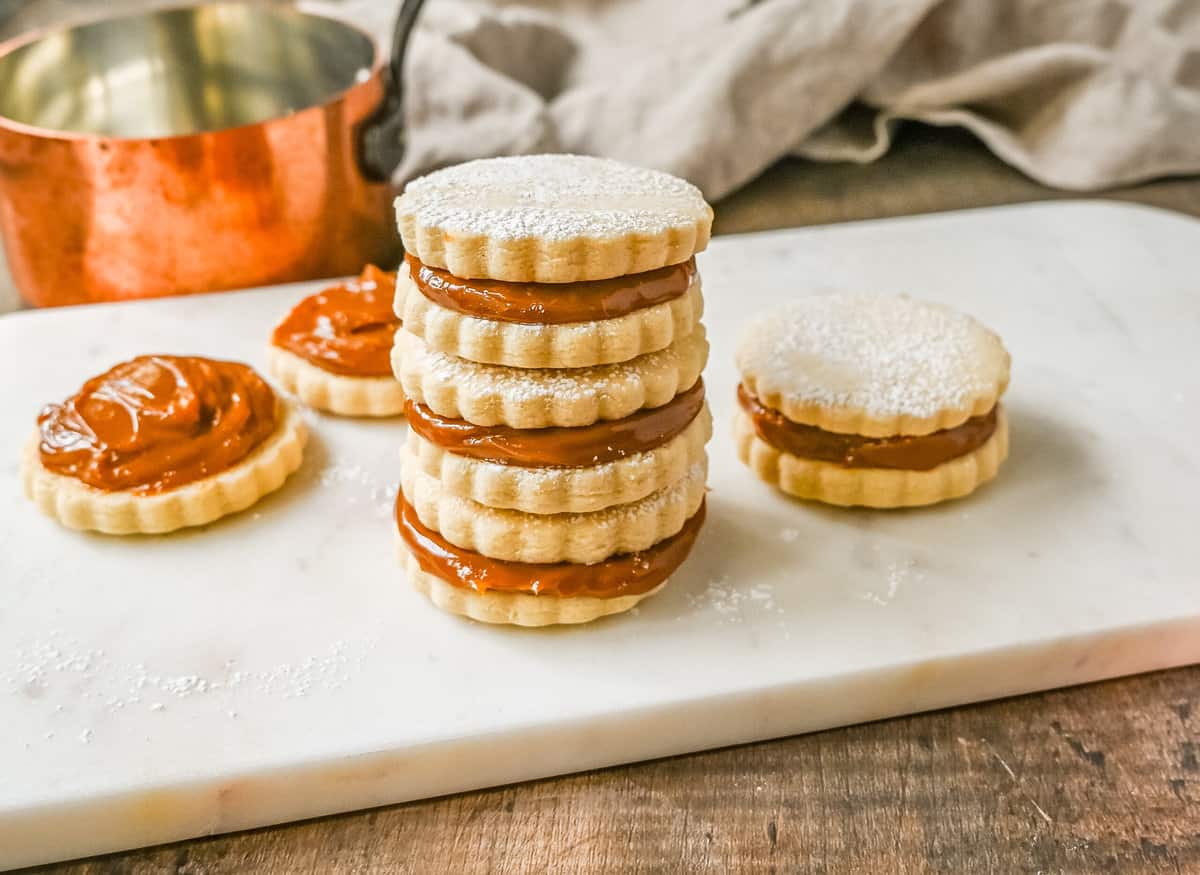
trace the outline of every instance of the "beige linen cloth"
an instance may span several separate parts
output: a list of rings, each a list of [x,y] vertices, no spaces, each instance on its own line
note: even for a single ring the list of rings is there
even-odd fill
[[[713,200],[739,187],[788,153],[818,160],[871,161],[886,152],[896,124],[905,119],[969,128],[1004,160],[1049,186],[1087,191],[1169,174],[1200,172],[1200,0],[690,0],[526,0],[520,4],[427,0],[406,70],[409,151],[399,173],[399,182],[432,168],[485,155],[557,150],[598,154],[665,169],[691,179]],[[326,4],[385,33],[391,9],[375,0]]]

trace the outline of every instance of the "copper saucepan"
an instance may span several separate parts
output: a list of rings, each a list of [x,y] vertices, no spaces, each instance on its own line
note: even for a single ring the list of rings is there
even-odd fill
[[[236,288],[354,273],[365,263],[394,264],[400,249],[391,214],[389,176],[401,157],[400,66],[421,0],[407,0],[400,10],[390,59],[367,34],[347,24],[291,7],[233,2],[169,9],[27,35],[0,46],[0,226],[10,267],[22,297],[38,307]]]

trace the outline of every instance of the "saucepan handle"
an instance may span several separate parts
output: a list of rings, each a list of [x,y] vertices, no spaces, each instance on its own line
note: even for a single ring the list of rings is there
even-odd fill
[[[424,0],[403,0],[394,25],[389,67],[385,81],[385,95],[376,113],[364,122],[360,138],[360,166],[369,178],[379,181],[388,181],[403,157],[405,146],[403,111],[403,65],[412,31]]]

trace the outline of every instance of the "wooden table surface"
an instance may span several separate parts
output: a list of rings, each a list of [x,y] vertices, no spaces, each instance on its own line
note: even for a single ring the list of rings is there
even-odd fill
[[[172,845],[35,870],[47,873],[261,873],[596,872],[916,872],[983,873],[1200,872],[1200,668],[1190,668],[734,748]],[[785,162],[718,206],[717,231],[727,233],[1060,197],[1000,164],[967,135],[913,126],[884,160],[867,167]],[[1200,178],[1153,182],[1104,195],[1200,214]]]

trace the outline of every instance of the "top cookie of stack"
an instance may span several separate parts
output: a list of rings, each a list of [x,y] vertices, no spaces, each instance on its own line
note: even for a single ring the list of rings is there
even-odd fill
[[[701,523],[711,420],[699,377],[707,358],[699,280],[692,256],[707,244],[713,213],[696,188],[668,174],[589,157],[551,155],[474,161],[411,182],[395,206],[407,253],[397,278],[396,309],[405,326],[396,336],[393,364],[408,396],[409,437],[397,510],[409,578],[444,608],[482,620],[530,625],[584,621],[625,609],[660,586],[687,554]]]
[[[700,314],[700,289],[690,257],[707,246],[713,213],[696,188],[669,174],[583,156],[547,155],[472,161],[412,181],[395,205],[410,272],[401,271],[404,323],[433,349],[479,362],[527,368],[582,367],[623,361],[662,348],[691,331]],[[509,284],[556,284],[550,289],[514,287]],[[501,281],[464,285],[456,277]],[[415,284],[425,294],[404,296]],[[640,274],[635,284],[624,278]]]

